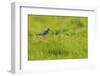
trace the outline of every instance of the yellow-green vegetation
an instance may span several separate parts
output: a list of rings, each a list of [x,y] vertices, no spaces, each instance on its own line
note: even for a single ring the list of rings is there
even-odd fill
[[[88,58],[88,17],[69,16],[58,16],[36,15],[28,15],[28,59],[29,61],[36,60],[48,60],[65,59],[79,59]],[[46,29],[48,31],[45,35],[43,32],[45,32]],[[49,27],[49,30],[48,29]]]

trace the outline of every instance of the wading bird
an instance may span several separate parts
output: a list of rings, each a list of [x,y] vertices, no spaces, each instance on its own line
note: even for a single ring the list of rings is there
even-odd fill
[[[42,32],[41,32],[36,35],[44,36],[48,35],[48,34],[50,30],[48,27],[47,29]]]

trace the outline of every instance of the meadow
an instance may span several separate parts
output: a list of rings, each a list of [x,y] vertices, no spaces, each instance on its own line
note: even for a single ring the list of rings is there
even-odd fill
[[[49,60],[66,59],[81,59],[88,58],[88,17],[71,16],[58,16],[42,15],[28,15],[28,59],[29,61],[36,60]],[[45,30],[47,30],[46,36],[45,34],[41,35],[41,33],[45,32]],[[49,30],[46,29],[48,29],[49,27]]]

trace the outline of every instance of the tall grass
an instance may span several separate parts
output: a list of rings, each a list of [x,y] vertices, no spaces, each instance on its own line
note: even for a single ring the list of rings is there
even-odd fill
[[[88,56],[88,18],[86,17],[67,16],[53,16],[33,15],[29,15],[28,18],[28,60],[47,60],[64,59],[70,59],[83,58],[87,58]],[[48,28],[50,28],[50,30],[47,36],[40,36],[36,34],[39,33],[43,31]]]

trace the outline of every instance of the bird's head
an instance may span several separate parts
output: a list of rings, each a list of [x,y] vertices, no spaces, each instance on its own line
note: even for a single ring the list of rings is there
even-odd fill
[[[49,31],[50,31],[50,28],[46,29]]]

